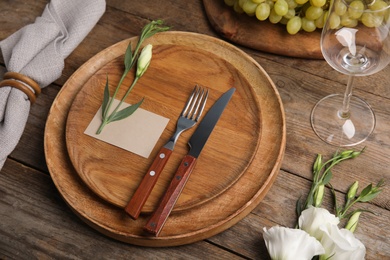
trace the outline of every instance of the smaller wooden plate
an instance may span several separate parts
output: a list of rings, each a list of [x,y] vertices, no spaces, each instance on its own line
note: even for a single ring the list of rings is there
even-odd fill
[[[209,89],[209,95],[205,110],[205,114],[221,95],[232,87],[236,87],[236,91],[204,148],[191,177],[172,211],[179,211],[201,205],[222,193],[238,180],[251,162],[259,143],[261,128],[261,114],[257,97],[251,84],[237,69],[236,61],[233,57],[229,48],[214,50],[215,46],[201,37],[183,37],[182,33],[172,33],[167,37],[154,37],[147,42],[153,44],[153,58],[148,70],[133,89],[126,101],[132,105],[144,97],[142,108],[170,119],[167,127],[151,154],[147,159],[84,134],[85,130],[101,105],[107,74],[110,82],[110,93],[114,93],[115,87],[123,72],[123,55],[112,60],[95,73],[82,88],[75,99],[69,112],[66,130],[66,141],[70,158],[76,170],[87,186],[103,199],[119,207],[124,208],[132,196],[159,150],[170,138],[175,131],[177,119],[196,83]],[[171,157],[159,178],[151,194],[141,212],[152,212],[167,188],[181,160],[188,151],[188,140],[197,126],[181,133]],[[135,72],[131,71],[123,82],[123,86],[130,86]],[[117,97],[122,97],[127,88],[122,86]],[[241,64],[249,68],[253,64]],[[135,47],[137,38],[132,38]]]
[[[288,34],[284,25],[280,24],[273,24],[268,21],[258,21],[255,17],[251,17],[245,14],[239,14],[234,11],[233,8],[226,5],[223,0],[214,0],[216,1],[202,0],[210,23],[213,27],[220,35],[229,40],[240,45],[267,52],[292,57],[318,59],[324,59],[320,47],[320,41],[321,31],[319,30],[309,33],[303,31],[299,32],[295,35]]]

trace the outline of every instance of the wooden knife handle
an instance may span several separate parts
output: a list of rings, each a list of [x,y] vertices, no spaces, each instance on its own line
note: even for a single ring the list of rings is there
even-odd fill
[[[143,207],[152,190],[156,183],[159,176],[166,164],[168,160],[172,153],[172,150],[162,147],[151,165],[145,175],[137,189],[125,208],[125,211],[134,219],[138,218]]]
[[[148,232],[157,236],[158,236],[166,221],[172,210],[184,187],[187,182],[192,171],[196,164],[196,158],[187,154],[183,159],[173,178],[158,207],[154,212],[151,217],[148,221],[144,228]]]

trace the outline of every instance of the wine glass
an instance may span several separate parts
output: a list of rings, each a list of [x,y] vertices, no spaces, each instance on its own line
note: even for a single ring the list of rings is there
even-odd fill
[[[329,9],[328,18],[323,28],[321,36],[321,51],[328,64],[336,70],[348,76],[348,83],[344,94],[332,94],[321,99],[314,107],[311,114],[311,123],[314,131],[322,140],[330,144],[343,147],[356,145],[365,141],[375,128],[375,115],[368,103],[352,94],[353,82],[356,76],[366,76],[378,72],[388,65],[390,61],[390,37],[389,33],[390,21],[389,0],[333,0]]]

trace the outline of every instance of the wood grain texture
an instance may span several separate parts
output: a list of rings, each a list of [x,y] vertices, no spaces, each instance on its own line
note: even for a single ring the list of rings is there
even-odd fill
[[[310,110],[319,99],[331,93],[344,93],[346,77],[332,69],[324,60],[298,59],[282,55],[276,55],[237,45],[259,63],[271,77],[281,96],[285,110],[287,134],[286,150],[281,170],[267,195],[251,213],[227,230],[200,242],[178,247],[150,248],[130,245],[107,237],[89,227],[72,212],[49,177],[44,155],[44,129],[49,110],[58,92],[71,75],[83,64],[97,53],[117,42],[137,35],[143,26],[151,19],[163,19],[176,30],[195,32],[218,37],[219,35],[209,23],[202,1],[152,0],[139,1],[107,0],[107,10],[95,28],[65,61],[65,67],[61,77],[53,84],[45,88],[32,109],[22,138],[0,172],[0,259],[91,259],[95,258],[110,259],[154,258],[169,259],[269,259],[262,236],[262,228],[277,225],[293,227],[295,223],[295,201],[301,196],[305,196],[311,184],[311,168],[316,152],[328,157],[335,152],[335,147],[326,145],[315,136],[310,126]],[[337,166],[333,171],[333,184],[341,201],[351,181],[358,180],[362,187],[383,178],[390,184],[390,169],[388,165],[390,154],[390,134],[389,130],[390,114],[390,89],[388,83],[390,79],[390,65],[382,71],[368,77],[361,77],[355,81],[355,94],[365,99],[372,105],[377,116],[377,125],[372,137],[364,143],[366,149],[363,156]],[[390,215],[390,189],[388,184],[381,194],[372,203],[362,206],[378,214],[363,213],[355,234],[367,247],[366,260],[388,259],[390,255],[390,238],[388,230]],[[47,0],[28,1],[0,1],[0,40],[5,38],[40,15]],[[0,52],[0,77],[7,71]],[[332,204],[327,191],[327,202],[324,206],[331,210]],[[62,104],[72,102],[70,98],[62,100]],[[55,124],[61,128],[60,120]]]
[[[321,59],[323,58],[320,47],[320,37],[321,31],[319,30],[309,33],[301,31],[294,35],[288,34],[284,24],[273,24],[268,21],[260,21],[253,17],[243,14],[236,13],[233,8],[226,5],[223,0],[215,1],[203,0],[208,19],[213,27],[221,36],[230,41],[240,45],[271,53],[293,57]]]
[[[278,171],[278,166],[283,156],[284,150],[284,115],[281,104],[278,100],[278,95],[265,73],[258,73],[263,70],[253,62],[254,67],[247,67],[247,58],[239,50],[235,49],[236,54],[228,57],[236,59],[236,68],[250,81],[255,81],[255,89],[237,88],[235,97],[252,95],[252,91],[256,91],[261,111],[262,128],[260,140],[258,147],[263,147],[254,154],[252,161],[247,167],[244,174],[225,191],[220,195],[204,203],[199,207],[195,207],[173,215],[168,220],[159,238],[146,237],[142,231],[146,218],[142,215],[136,222],[127,217],[122,209],[108,205],[100,205],[101,201],[96,199],[96,195],[92,194],[80,181],[79,175],[72,168],[64,140],[67,114],[71,108],[71,104],[62,101],[74,99],[87,81],[102,65],[123,54],[128,42],[117,43],[123,46],[118,50],[100,53],[84,65],[91,70],[78,69],[84,73],[75,73],[61,91],[53,105],[47,122],[46,131],[45,148],[47,159],[47,163],[53,179],[64,198],[80,217],[99,231],[123,241],[140,245],[157,246],[164,246],[190,243],[211,236],[228,228],[250,212],[262,199],[270,187]],[[208,144],[220,143],[216,134],[209,138]],[[213,158],[210,163],[220,160],[224,160],[225,152]],[[176,36],[177,32],[160,34],[155,40],[169,35]],[[239,109],[233,98],[229,104]],[[224,114],[220,120],[220,126],[224,126],[223,119],[228,113]],[[183,101],[187,99],[188,94],[183,94]],[[207,158],[205,150],[201,158]],[[190,195],[183,199],[191,199]],[[219,48],[213,50],[218,53]],[[57,127],[59,122],[62,127]],[[90,64],[98,64],[91,67]],[[206,37],[208,43],[210,38]],[[246,187],[244,191],[241,187]],[[210,100],[213,96],[209,95]],[[106,207],[103,211],[102,206]]]
[[[76,216],[66,204],[48,175],[22,165],[12,160],[8,160],[6,164],[7,168],[2,171],[0,175],[0,259],[9,259],[25,260],[38,259],[153,259],[157,258],[190,259],[208,258],[219,259],[243,259],[238,255],[227,251],[206,241],[202,241],[185,246],[179,247],[173,250],[169,248],[153,248],[133,246],[110,238],[99,233],[88,226]],[[26,189],[28,185],[28,192],[19,192]]]

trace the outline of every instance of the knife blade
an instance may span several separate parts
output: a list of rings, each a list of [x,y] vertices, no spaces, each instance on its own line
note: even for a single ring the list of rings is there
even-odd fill
[[[190,149],[187,155],[184,156],[169,186],[161,200],[159,205],[150,218],[144,227],[144,230],[156,236],[158,236],[178,199],[190,176],[196,164],[197,160],[209,137],[232,96],[236,88],[232,88],[224,93],[209,110],[191,137],[188,143]]]

